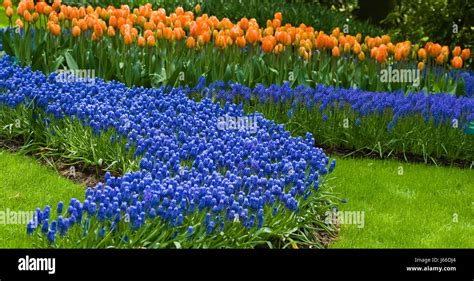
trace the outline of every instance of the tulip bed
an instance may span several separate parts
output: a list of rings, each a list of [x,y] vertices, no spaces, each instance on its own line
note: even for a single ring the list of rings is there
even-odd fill
[[[19,3],[16,14],[20,17],[3,36],[4,48],[7,53],[18,58],[23,66],[30,65],[34,68],[49,73],[64,66],[73,69],[95,69],[98,76],[108,80],[120,80],[129,86],[136,85],[150,86],[169,85],[176,86],[181,84],[194,85],[202,74],[210,81],[231,80],[250,86],[256,86],[259,82],[268,85],[288,81],[293,85],[303,85],[314,86],[319,83],[341,87],[357,87],[372,91],[389,91],[401,89],[405,91],[425,90],[432,92],[442,91],[465,96],[464,83],[459,71],[445,71],[452,65],[453,70],[461,69],[470,62],[470,49],[457,46],[451,48],[430,41],[423,47],[408,41],[393,42],[388,35],[363,38],[361,32],[355,35],[345,34],[337,26],[329,35],[303,23],[298,26],[283,23],[283,15],[279,12],[262,27],[255,19],[243,18],[234,23],[227,18],[219,19],[215,16],[186,11],[180,6],[169,16],[163,8],[153,10],[151,3],[132,10],[126,4],[119,8],[81,7],[62,5],[60,1],[55,1],[51,6],[44,2],[34,4],[33,0],[24,0]],[[391,67],[397,71],[407,70],[420,71],[419,81],[405,81],[401,78],[390,83],[380,80],[381,72]],[[9,15],[15,15],[10,7]]]

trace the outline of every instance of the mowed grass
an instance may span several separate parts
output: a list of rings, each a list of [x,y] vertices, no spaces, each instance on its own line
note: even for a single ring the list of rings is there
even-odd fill
[[[43,208],[46,204],[50,204],[54,212],[59,201],[64,201],[67,205],[70,198],[76,197],[82,199],[84,196],[84,188],[69,181],[59,175],[53,170],[41,165],[34,159],[0,150],[0,212],[3,212],[3,223],[0,215],[0,248],[27,248],[35,246],[31,242],[26,233],[26,225],[13,218],[12,214],[20,215],[14,212],[29,212],[33,211],[38,207]],[[5,218],[8,214],[11,218]]]
[[[364,224],[346,224],[341,224],[340,238],[329,247],[334,248],[474,248],[474,170],[443,167],[428,166],[421,164],[411,164],[394,161],[389,161],[365,159],[338,159],[331,183],[335,186],[334,191],[340,194],[341,198],[347,199],[347,203],[341,203],[338,211],[349,212],[364,212]],[[351,215],[355,213],[344,213]]]

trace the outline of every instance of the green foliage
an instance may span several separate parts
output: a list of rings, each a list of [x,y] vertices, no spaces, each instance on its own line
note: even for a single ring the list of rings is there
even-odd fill
[[[0,138],[21,140],[24,145],[21,149],[22,153],[34,154],[38,157],[46,158],[53,157],[60,157],[68,163],[65,164],[74,165],[79,164],[85,167],[93,167],[97,169],[97,173],[99,173],[99,169],[107,171],[124,172],[135,170],[138,168],[139,159],[133,157],[135,149],[133,146],[129,151],[124,150],[127,140],[123,139],[119,142],[116,141],[111,144],[111,138],[116,139],[117,135],[114,131],[110,130],[99,134],[94,133],[90,127],[84,126],[80,121],[69,118],[65,118],[57,120],[52,116],[45,114],[42,110],[35,108],[34,103],[31,103],[27,106],[20,106],[14,109],[9,108],[4,106],[0,107]],[[44,118],[49,122],[43,122]]]
[[[423,43],[429,41],[437,42],[444,45],[454,46],[454,44],[470,47],[474,47],[474,28],[472,19],[474,18],[474,2],[467,0],[454,0],[450,1],[442,0],[417,1],[405,0],[401,0],[397,8],[382,21],[392,33],[399,37],[404,38],[413,42],[419,42]]]

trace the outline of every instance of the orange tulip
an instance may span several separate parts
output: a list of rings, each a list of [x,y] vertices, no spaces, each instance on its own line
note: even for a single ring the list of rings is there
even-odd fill
[[[355,43],[352,48],[353,53],[356,55],[358,55],[361,51],[361,47],[359,43]]]
[[[424,48],[420,48],[418,51],[418,60],[423,61],[427,60],[426,59],[427,54],[425,49]]]
[[[109,26],[108,29],[107,33],[109,37],[115,37],[115,29],[111,26]]]
[[[458,46],[457,46],[453,49],[452,53],[453,57],[460,56],[461,52],[461,48]]]
[[[25,20],[25,21],[29,23],[33,22],[33,18],[29,11],[27,10],[25,11],[24,12],[23,16]]]
[[[421,72],[423,70],[425,66],[423,61],[422,61],[418,63],[418,68]]]
[[[466,61],[467,60],[470,58],[470,50],[469,48],[465,48],[464,50],[463,48],[461,55],[462,59]]]
[[[361,61],[364,61],[365,60],[365,56],[364,52],[361,51],[358,55],[358,59]]]
[[[195,6],[195,10],[197,14],[198,12],[198,15],[201,11],[201,7],[199,3]]]
[[[281,12],[277,12],[274,14],[274,18],[280,20],[278,21],[282,22],[282,13]]]
[[[54,36],[59,36],[61,32],[61,29],[59,24],[55,24],[51,25],[51,31]]]
[[[249,27],[249,21],[248,19],[244,17],[244,18],[241,19],[238,24],[242,30],[247,30]]]
[[[457,56],[452,59],[452,66],[457,69],[461,69],[463,65],[463,59],[462,61],[461,57]]]
[[[381,64],[386,62],[387,55],[388,55],[386,50],[383,48],[379,48],[377,53],[376,55],[376,59],[380,64],[381,62]]]
[[[74,38],[75,37],[79,37],[81,33],[81,30],[79,26],[75,26],[72,28],[72,32],[71,32]]]
[[[137,43],[138,41],[138,46],[140,47],[144,47],[146,44],[147,43],[145,38],[141,36],[140,35],[138,39]]]
[[[124,42],[126,45],[130,45],[132,43],[133,39],[131,34],[130,33],[126,33],[128,34],[125,34],[123,38],[124,38]]]
[[[243,36],[239,36],[236,40],[236,43],[239,48],[244,48],[246,44],[246,41],[244,37]]]
[[[175,11],[176,15],[183,15],[184,13],[184,9],[181,7],[177,7]]]
[[[339,47],[335,46],[336,47],[332,48],[332,56],[335,57],[339,57],[340,55],[340,51]]]
[[[156,41],[154,36],[149,36],[147,39],[147,45],[150,47],[154,47],[156,45]]]
[[[436,63],[439,64],[443,64],[445,59],[446,58],[442,55],[444,54],[439,54],[436,58]]]
[[[431,47],[429,51],[431,56],[433,57],[437,57],[439,56],[441,52],[441,47],[442,49],[441,45],[440,45],[436,43],[436,44],[431,45]]]
[[[441,49],[441,54],[446,57],[449,56],[449,47],[447,46],[443,46]]]
[[[7,17],[11,18],[12,17],[14,12],[12,8],[13,7],[7,7],[6,9],[6,13]]]
[[[4,0],[3,5],[6,10],[8,7],[12,7],[12,3],[11,0]]]
[[[350,44],[346,42],[343,47],[344,54],[345,53],[349,53],[351,49],[351,48]]]
[[[268,37],[264,37],[266,38],[262,39],[262,49],[265,53],[269,53],[273,51],[274,46],[272,40]]]
[[[382,43],[384,44],[388,44],[391,40],[390,36],[386,35],[383,35],[382,38]]]
[[[222,35],[218,35],[216,38],[216,42],[215,44],[217,48],[225,48],[226,41],[224,36]]]
[[[196,42],[194,38],[195,37],[188,37],[186,41],[186,44],[187,48],[191,49],[195,47],[196,43]]]
[[[22,29],[24,26],[23,21],[22,23],[21,19],[17,19],[15,23],[16,27]]]
[[[259,31],[253,28],[247,31],[246,37],[247,43],[248,41],[251,45],[252,44],[256,43],[259,37]]]

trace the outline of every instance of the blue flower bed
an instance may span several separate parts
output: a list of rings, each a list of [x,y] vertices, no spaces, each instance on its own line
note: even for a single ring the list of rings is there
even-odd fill
[[[201,78],[200,83],[191,91],[201,93],[208,97],[216,96],[219,100],[232,101],[256,101],[260,103],[291,104],[294,110],[297,106],[304,105],[309,111],[316,107],[321,112],[327,108],[336,109],[348,105],[360,117],[368,116],[372,114],[382,114],[388,110],[392,111],[394,124],[399,118],[421,115],[426,123],[432,120],[437,124],[449,123],[456,118],[463,127],[474,120],[474,99],[469,97],[458,97],[445,93],[429,93],[419,92],[406,94],[402,91],[394,92],[371,92],[355,89],[336,88],[332,86],[319,85],[314,88],[299,86],[293,89],[288,82],[281,86],[275,85],[268,87],[261,84],[252,89],[240,84],[219,81],[211,83],[208,88],[204,87],[205,79]],[[466,82],[466,87],[471,96],[474,91],[472,87],[474,83],[474,76],[466,72],[462,74]]]
[[[299,86],[293,89],[290,84],[265,86],[260,84],[253,89],[236,83],[218,81],[211,83],[207,88],[205,79],[201,78],[197,86],[191,90],[191,97],[205,97],[224,102],[231,102],[244,105],[245,110],[261,112],[267,118],[285,124],[292,134],[304,136],[307,131],[317,136],[317,145],[333,149],[342,149],[367,153],[375,153],[381,157],[401,157],[405,159],[411,155],[436,164],[440,161],[446,163],[460,160],[463,166],[470,164],[474,150],[474,140],[469,128],[474,121],[474,98],[465,96],[459,97],[445,93],[431,93],[417,92],[413,93],[393,92],[369,92],[358,89],[343,89],[319,85],[314,88]],[[466,90],[470,87],[471,74],[464,72]]]
[[[99,236],[131,229],[137,231],[158,218],[171,228],[185,229],[188,236],[198,225],[207,235],[226,230],[226,224],[236,221],[247,230],[278,225],[274,218],[280,213],[297,214],[307,212],[299,206],[312,198],[320,186],[321,177],[334,169],[335,161],[331,162],[321,149],[314,147],[313,137],[308,133],[305,139],[292,137],[283,127],[255,113],[256,131],[219,128],[219,116],[245,117],[242,107],[228,103],[222,107],[208,99],[196,102],[188,98],[189,89],[161,89],[128,88],[121,83],[96,80],[93,85],[81,82],[69,83],[57,83],[55,72],[48,77],[41,73],[15,66],[9,57],[0,60],[0,104],[12,108],[32,103],[54,119],[71,118],[91,127],[97,135],[112,128],[118,133],[117,138],[127,139],[126,149],[135,148],[135,156],[141,158],[139,171],[126,173],[121,177],[113,177],[107,174],[103,182],[92,188],[88,188],[84,200],[71,199],[65,214],[61,214],[63,207],[58,207],[60,215],[57,220],[52,218],[50,206],[36,212],[38,220],[29,223],[27,229],[30,235],[41,230],[51,243],[55,241],[58,235],[65,236],[74,225],[80,224],[88,231],[92,222],[98,222]]]

